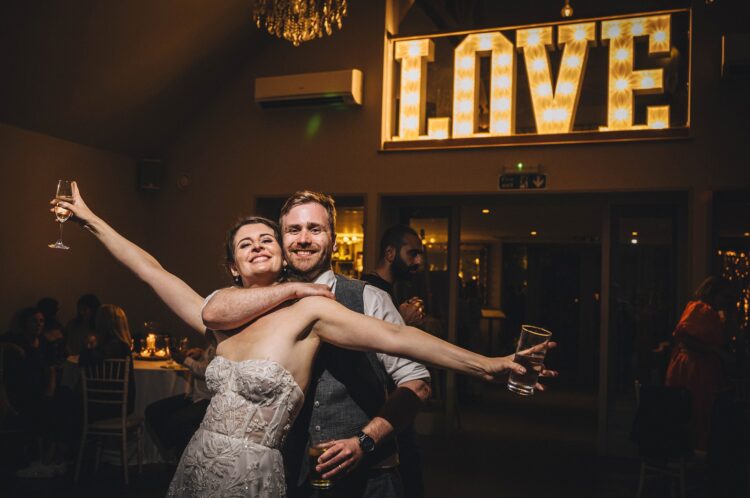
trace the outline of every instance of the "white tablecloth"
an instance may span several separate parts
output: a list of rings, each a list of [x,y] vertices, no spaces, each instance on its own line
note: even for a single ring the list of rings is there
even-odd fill
[[[134,413],[143,415],[147,406],[156,401],[177,395],[183,395],[188,392],[190,387],[188,370],[183,367],[168,369],[166,361],[150,361],[134,360],[134,365],[136,388],[136,393]],[[148,430],[146,430],[144,444],[144,463],[157,463],[163,460]],[[135,454],[131,452],[131,463],[134,463]]]

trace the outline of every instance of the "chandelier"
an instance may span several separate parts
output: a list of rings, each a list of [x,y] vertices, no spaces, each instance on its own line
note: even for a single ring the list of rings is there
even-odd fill
[[[269,34],[288,40],[296,47],[302,42],[309,41],[323,36],[323,34],[332,35],[334,25],[340,30],[342,26],[342,19],[347,13],[347,0],[255,0],[253,17],[259,29],[264,25]]]

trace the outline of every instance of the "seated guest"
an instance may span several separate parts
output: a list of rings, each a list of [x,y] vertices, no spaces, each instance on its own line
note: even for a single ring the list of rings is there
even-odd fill
[[[157,401],[147,406],[145,413],[146,423],[155,440],[158,442],[165,460],[178,459],[202,421],[210,401],[211,395],[205,381],[205,372],[208,365],[215,355],[215,349],[212,345],[207,349],[193,348],[184,353],[178,351],[171,353],[174,359],[189,369],[192,375],[191,384],[191,392],[187,394],[174,396]]]
[[[130,369],[128,383],[128,408],[127,413],[132,413],[135,405],[135,380],[130,347],[131,337],[127,318],[123,309],[118,306],[110,304],[103,304],[99,309],[96,316],[95,326],[96,334],[88,341],[85,349],[80,352],[79,367],[86,368],[99,364],[107,359],[127,359],[130,363]],[[89,413],[89,420],[118,417],[120,413],[120,407],[116,405],[106,406],[97,404],[95,413]]]
[[[66,349],[66,343],[62,325],[57,318],[59,307],[58,301],[50,297],[46,297],[39,300],[37,304],[37,308],[44,316],[44,328],[40,338],[42,351],[49,363],[56,367],[61,367],[65,361],[67,356]]]
[[[28,431],[36,435],[39,440],[40,453],[38,459],[16,473],[20,477],[33,477],[46,478],[64,474],[66,470],[65,451],[70,443],[71,431],[72,394],[69,390],[57,388],[55,380],[55,371],[41,347],[44,324],[44,315],[36,308],[26,308],[19,313],[19,330],[3,338],[17,345],[23,350],[23,355],[10,355],[6,360],[6,385],[11,405],[18,411],[20,418]]]
[[[79,299],[77,303],[77,315],[65,325],[66,346],[69,354],[74,355],[79,355],[81,351],[85,347],[88,337],[95,334],[95,321],[97,312],[101,304],[98,298],[93,294],[84,294]]]

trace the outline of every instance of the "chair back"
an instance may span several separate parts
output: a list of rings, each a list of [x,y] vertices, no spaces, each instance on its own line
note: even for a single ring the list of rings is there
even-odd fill
[[[688,389],[662,386],[641,385],[639,391],[639,402],[631,434],[631,438],[638,446],[639,455],[644,457],[673,458],[685,457],[692,454],[693,448],[690,426],[692,411],[691,393]]]
[[[88,424],[89,414],[89,408],[97,405],[102,406],[120,405],[123,422],[127,417],[127,406],[130,365],[130,359],[106,359],[98,363],[81,368],[81,376],[84,411],[84,424]]]

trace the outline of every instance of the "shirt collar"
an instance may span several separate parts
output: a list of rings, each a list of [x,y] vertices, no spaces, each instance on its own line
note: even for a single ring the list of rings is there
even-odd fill
[[[332,291],[335,291],[336,278],[334,273],[332,269],[326,271],[321,274],[315,279],[314,283],[326,285],[330,287]]]

